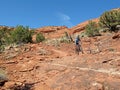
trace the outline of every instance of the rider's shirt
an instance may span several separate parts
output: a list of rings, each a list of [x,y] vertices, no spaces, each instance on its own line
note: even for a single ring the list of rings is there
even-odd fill
[[[78,36],[75,40],[75,44],[78,45],[80,40]]]

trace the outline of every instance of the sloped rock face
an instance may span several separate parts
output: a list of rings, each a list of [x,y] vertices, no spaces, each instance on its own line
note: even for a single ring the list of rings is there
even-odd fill
[[[47,27],[38,28],[36,32],[49,33],[54,32],[60,30],[68,28],[65,26],[45,26]]]
[[[82,45],[84,53],[84,54],[80,53],[79,55],[76,55],[74,51],[74,43],[70,43],[70,44],[63,43],[56,47],[52,45],[44,43],[34,44],[29,44],[19,47],[18,48],[19,51],[20,47],[22,51],[15,57],[11,58],[8,60],[0,60],[0,66],[6,68],[4,69],[8,72],[8,76],[10,80],[3,86],[3,90],[12,89],[19,89],[17,90],[23,89],[23,90],[27,88],[29,90],[99,90],[111,90],[111,89],[115,90],[119,90],[120,86],[120,49],[119,44],[120,44],[119,40],[115,39],[112,39],[113,34],[105,34],[105,35],[92,38],[83,37],[81,40],[82,40]],[[7,54],[3,54],[3,56],[6,55]],[[96,50],[100,49],[100,51]],[[15,49],[10,49],[13,50]],[[88,52],[90,51],[91,53]],[[10,53],[12,52],[7,52]]]
[[[36,33],[40,33],[40,32],[44,34],[45,37],[50,39],[51,38],[58,38],[62,37],[65,33],[65,32],[69,32],[69,28],[65,26],[45,26],[47,27],[43,27],[36,29],[35,33],[36,31]],[[37,36],[35,35],[33,38],[35,38]],[[34,41],[35,41],[35,40],[34,39]]]

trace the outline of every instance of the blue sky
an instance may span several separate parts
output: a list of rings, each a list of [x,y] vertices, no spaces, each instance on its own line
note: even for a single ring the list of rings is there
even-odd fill
[[[37,28],[45,26],[60,26],[64,25],[68,27],[71,27],[76,25],[87,20],[88,20],[99,17],[103,12],[114,8],[119,8],[120,6],[120,0],[0,0],[0,25],[10,26],[14,26],[19,25],[28,26],[31,28]]]

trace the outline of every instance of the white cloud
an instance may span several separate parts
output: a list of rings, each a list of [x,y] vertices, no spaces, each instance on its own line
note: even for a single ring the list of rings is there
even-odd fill
[[[66,26],[70,27],[74,26],[72,22],[70,20],[71,18],[67,15],[63,13],[59,13],[61,12],[57,13],[58,18],[59,16],[60,22],[62,25],[66,25]]]

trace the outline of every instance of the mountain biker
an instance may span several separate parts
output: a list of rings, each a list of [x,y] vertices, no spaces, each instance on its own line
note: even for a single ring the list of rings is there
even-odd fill
[[[78,45],[79,45],[80,38],[78,34],[75,40],[75,44]]]
[[[81,46],[81,42],[80,37],[78,34],[75,40],[75,44],[76,48],[75,46],[76,50],[76,54],[77,52],[78,56],[80,51],[83,53]]]

